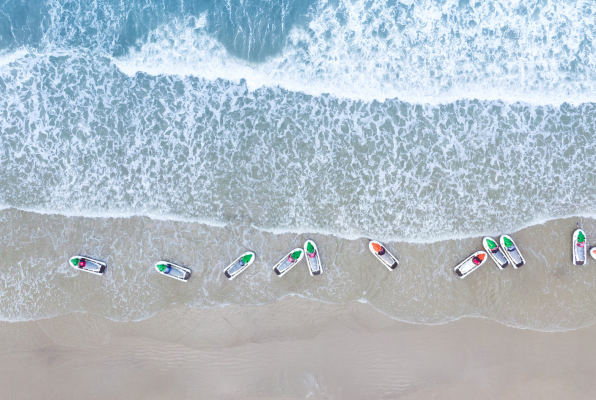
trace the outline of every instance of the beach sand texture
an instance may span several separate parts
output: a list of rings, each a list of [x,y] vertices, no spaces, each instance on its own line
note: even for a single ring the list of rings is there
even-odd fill
[[[186,306],[173,306],[148,319],[137,322],[116,322],[91,314],[76,313],[37,321],[0,324],[0,390],[5,399],[78,399],[85,398],[108,399],[136,398],[151,399],[430,399],[589,399],[596,395],[595,365],[594,327],[565,332],[548,333],[511,328],[481,318],[467,318],[441,325],[421,325],[398,322],[383,315],[369,305],[355,302],[344,305],[333,305],[297,298],[291,298],[270,304],[246,307],[234,306],[212,309],[192,309]]]
[[[463,281],[454,274],[453,267],[481,247],[481,237],[425,243],[384,242],[400,260],[400,266],[391,272],[369,253],[367,238],[351,240],[323,234],[273,234],[242,223],[219,228],[197,223],[154,220],[146,217],[124,218],[88,218],[47,215],[10,209],[0,212],[0,254],[3,264],[0,274],[0,321],[20,321],[45,318],[73,312],[89,312],[117,321],[127,321],[147,318],[175,304],[185,304],[193,308],[223,307],[231,304],[246,305],[266,304],[294,295],[327,303],[346,304],[355,301],[367,302],[386,315],[405,322],[434,324],[447,322],[468,316],[483,317],[514,327],[546,331],[563,331],[593,325],[596,321],[596,269],[591,267],[593,259],[584,267],[574,267],[571,262],[571,236],[577,221],[582,221],[589,241],[596,236],[596,225],[592,219],[567,218],[532,226],[512,234],[528,263],[518,270],[508,267],[501,272],[490,260]],[[304,261],[280,279],[270,269],[290,249],[301,246],[308,237],[318,244],[326,273],[312,278]],[[184,284],[162,276],[152,267],[157,260],[166,260],[193,269],[192,278]],[[74,269],[67,263],[70,257],[79,254],[108,262],[105,274],[100,278]],[[221,273],[227,265],[246,250],[254,250],[257,258],[253,265],[231,283]]]
[[[509,267],[502,271],[490,262],[462,281],[453,274],[453,265],[481,246],[480,237],[424,244],[386,242],[400,259],[400,266],[391,273],[368,252],[366,239],[348,240],[329,235],[273,234],[244,226],[215,228],[196,223],[153,220],[145,217],[120,219],[65,217],[9,209],[2,211],[0,254],[3,260],[0,335],[0,393],[12,399],[78,399],[82,398],[295,399],[479,399],[584,399],[596,396],[593,336],[596,311],[596,268],[571,266],[570,238],[576,219],[555,220],[512,233],[529,263],[517,271]],[[323,276],[311,277],[304,262],[279,280],[269,268],[286,249],[299,245],[307,237],[316,239],[326,268]],[[239,278],[230,283],[220,272],[235,255],[250,247],[261,258]],[[193,268],[193,277],[185,285],[155,273],[152,261],[165,258]],[[109,268],[102,278],[78,271],[66,264],[69,256],[80,253],[106,260]],[[592,219],[582,219],[588,239],[596,235],[596,225]]]
[[[0,0],[0,399],[475,399],[595,399],[596,260],[579,267],[572,265],[571,238],[578,222],[590,243],[596,243],[596,1],[277,0]],[[452,268],[481,247],[482,237],[510,234],[527,260],[523,268],[499,270],[490,260],[462,281]],[[304,260],[279,279],[271,267],[293,248],[302,247],[307,239],[316,241],[325,273],[312,278]],[[153,266],[160,260],[191,268],[192,276],[186,284],[161,276]],[[107,262],[106,274],[95,276],[68,265],[71,256],[86,256]],[[399,267],[390,272],[368,250],[369,239],[378,240],[399,259]],[[231,282],[221,272],[245,251],[255,251],[254,263]]]

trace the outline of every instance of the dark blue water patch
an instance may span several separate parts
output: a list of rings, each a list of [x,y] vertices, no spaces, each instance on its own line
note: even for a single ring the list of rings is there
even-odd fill
[[[268,57],[280,52],[292,27],[297,24],[306,25],[308,12],[316,0],[254,0],[250,1],[234,0],[226,4],[217,1],[211,8],[210,12],[211,32],[226,48],[232,55],[251,61],[263,61]]]
[[[0,3],[0,51],[5,50],[10,50],[24,45],[40,43],[44,32],[48,30],[50,24],[48,11],[46,3],[42,0],[2,0]]]
[[[209,0],[184,1],[180,0],[139,0],[123,2],[112,0],[39,1],[35,0],[23,1],[8,0],[0,3],[0,51],[24,47],[39,50],[49,46],[65,49],[96,49],[118,57],[147,40],[147,35],[158,27],[176,20],[187,21],[189,17],[207,16],[208,32],[218,39],[233,56],[254,62],[259,62],[281,51],[288,34],[294,25],[307,23],[307,15],[315,0],[233,0],[229,1]]]

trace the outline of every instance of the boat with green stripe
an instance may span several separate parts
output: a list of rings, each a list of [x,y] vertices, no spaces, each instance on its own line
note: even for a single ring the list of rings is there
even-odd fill
[[[578,228],[573,235],[572,245],[573,265],[585,265],[587,262],[587,245],[585,233],[583,230]]]
[[[508,260],[503,251],[498,244],[496,240],[490,237],[484,237],[482,242],[484,250],[485,250],[493,261],[497,266],[498,268],[502,270],[508,266]]]
[[[273,267],[273,271],[280,277],[284,275],[300,262],[304,255],[304,250],[300,248],[296,248],[292,250],[285,256]]]
[[[508,259],[514,268],[519,268],[525,264],[525,260],[523,256],[516,245],[511,236],[507,235],[502,235],[500,238],[500,245]]]
[[[70,258],[69,262],[72,267],[76,269],[91,273],[97,275],[103,275],[108,265],[105,262],[88,257],[84,256],[75,256]]]
[[[255,261],[256,257],[255,253],[251,251],[247,251],[241,255],[228,266],[224,270],[224,274],[230,281],[236,277],[249,267]]]
[[[192,271],[189,268],[178,265],[171,262],[163,261],[159,261],[154,265],[157,272],[161,274],[180,281],[187,282],[191,276]]]
[[[306,257],[307,263],[309,267],[309,272],[311,276],[320,275],[323,271],[322,265],[320,259],[320,255],[317,247],[314,241],[310,240],[307,240],[304,245],[304,252],[306,253]]]

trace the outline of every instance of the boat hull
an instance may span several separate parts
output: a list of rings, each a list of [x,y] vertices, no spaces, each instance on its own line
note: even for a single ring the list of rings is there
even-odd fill
[[[291,250],[288,254],[277,263],[272,268],[276,275],[280,277],[284,275],[292,269],[301,261],[304,256],[305,251],[300,248],[296,248]],[[293,262],[289,262],[288,259],[290,255],[298,251],[301,253],[297,260]]]
[[[369,243],[369,249],[372,254],[387,268],[391,271],[395,270],[399,264],[399,260],[388,250],[386,246],[375,240],[371,240]],[[373,249],[373,244],[376,244],[380,246],[385,250],[385,254],[380,255]]]
[[[497,267],[502,270],[507,267],[509,263],[507,258],[504,253],[503,249],[499,246],[497,241],[489,237],[484,237],[482,243],[483,243],[483,247],[486,252],[490,257]],[[496,244],[496,251],[493,251],[488,245],[488,240],[490,240]]]
[[[502,235],[500,238],[500,245],[512,266],[517,269],[526,264],[525,259],[519,250],[516,244],[512,238],[508,235]],[[513,244],[513,250],[509,250],[506,246],[504,242],[505,238],[509,239]]]
[[[311,276],[316,276],[322,274],[323,270],[318,249],[314,241],[310,240],[307,240],[304,245],[304,251],[307,262],[309,268],[309,272]],[[315,255],[316,256],[312,257],[308,254],[307,247],[310,242],[315,250]]]
[[[158,273],[167,277],[181,281],[186,283],[190,279],[192,272],[189,268],[185,267],[169,262],[161,260],[157,262],[154,266]],[[163,264],[170,266],[172,268],[172,272],[175,268],[177,271],[173,273],[171,272],[167,274],[159,270],[158,265]]]
[[[460,263],[455,267],[454,266],[454,271],[459,278],[463,279],[479,268],[486,263],[488,257],[485,251],[477,251]],[[473,258],[480,255],[484,253],[484,259],[477,265],[473,262]]]
[[[256,258],[256,253],[249,251],[241,255],[227,267],[223,271],[224,275],[230,280],[232,280],[243,272],[251,265],[252,265]],[[252,255],[251,259],[246,263],[244,265],[240,265],[240,260],[247,255]]]
[[[578,229],[573,233],[572,246],[572,254],[573,264],[579,266],[587,264],[587,242],[585,239],[582,246],[577,246],[581,243],[578,242],[578,236],[581,231],[585,238],[585,233],[582,229]]]
[[[74,269],[83,271],[97,275],[103,275],[107,267],[107,265],[105,262],[88,257],[84,256],[74,256],[69,259],[69,263]],[[77,266],[73,265],[72,261],[76,259],[80,260],[84,259],[87,265],[85,267],[81,268]]]

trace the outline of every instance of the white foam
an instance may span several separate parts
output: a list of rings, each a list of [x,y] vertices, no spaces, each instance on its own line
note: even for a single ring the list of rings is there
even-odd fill
[[[387,235],[378,235],[354,232],[338,232],[306,226],[301,227],[277,228],[261,227],[250,223],[249,228],[262,232],[278,235],[290,234],[303,235],[312,234],[330,236],[347,240],[358,240],[362,238],[372,238],[386,242],[396,242],[414,244],[428,244],[489,236],[500,236],[504,232],[500,230],[477,231],[462,233],[443,232],[431,237],[418,237]],[[167,221],[191,223],[195,223],[215,228],[228,229],[233,228],[233,223],[200,218],[182,217],[178,215],[164,214],[153,212],[125,212],[105,210],[88,210],[80,211],[72,209],[68,210],[57,210],[38,208],[22,207],[0,204],[0,212],[11,209],[43,215],[55,215],[69,217],[79,217],[97,219],[128,219],[138,217],[144,217],[159,221]],[[585,212],[551,217],[539,216],[526,223],[517,225],[506,231],[509,235],[533,226],[542,225],[555,220],[573,218],[585,218],[596,219],[596,213],[590,212]]]
[[[595,36],[592,14],[584,12],[592,6],[587,2],[529,5],[519,0],[478,3],[472,7],[460,8],[457,1],[439,3],[428,0],[413,2],[405,7],[388,7],[385,2],[355,1],[340,0],[338,8],[322,0],[311,10],[308,27],[293,26],[287,38],[282,53],[258,64],[251,64],[229,55],[222,45],[207,33],[207,16],[174,21],[154,31],[140,49],[114,61],[121,70],[130,75],[141,72],[157,75],[197,76],[212,80],[220,78],[235,82],[244,79],[250,91],[262,87],[279,87],[318,96],[327,93],[340,98],[370,101],[396,98],[413,103],[443,104],[462,99],[497,100],[511,103],[518,102],[559,105],[565,102],[575,104],[596,101],[596,69],[588,46],[581,46],[582,38]],[[580,63],[574,69],[570,69],[573,63]]]
[[[29,51],[23,48],[21,48],[16,50],[2,53],[1,51],[0,54],[0,67],[5,66],[28,55]]]

